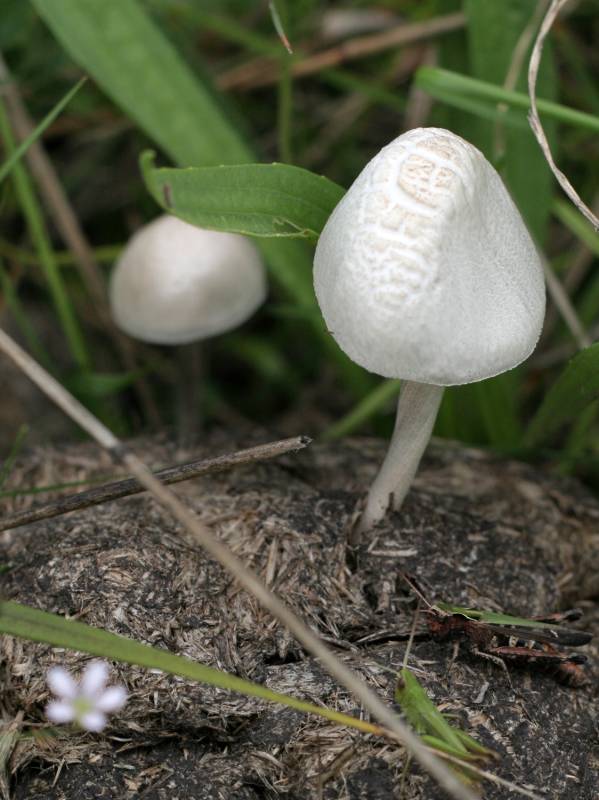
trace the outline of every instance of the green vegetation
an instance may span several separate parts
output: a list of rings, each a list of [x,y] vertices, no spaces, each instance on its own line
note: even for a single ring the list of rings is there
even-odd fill
[[[126,0],[117,5],[84,0],[9,0],[0,31],[0,46],[38,128],[22,147],[15,149],[8,108],[0,113],[5,153],[2,170],[3,237],[0,245],[3,300],[35,355],[121,433],[135,434],[151,423],[136,387],[143,375],[165,422],[174,422],[176,377],[166,350],[138,348],[135,364],[126,364],[102,322],[101,309],[91,310],[86,286],[68,249],[45,220],[23,152],[40,133],[99,259],[108,247],[108,264],[129,236],[131,214],[138,224],[159,213],[154,201],[197,224],[255,234],[270,268],[271,296],[263,310],[241,331],[212,343],[204,393],[207,425],[217,417],[221,403],[262,423],[295,407],[299,385],[311,386],[328,424],[310,434],[388,433],[398,383],[384,383],[351,364],[327,335],[310,286],[313,241],[342,192],[377,149],[403,129],[413,86],[436,100],[417,124],[446,125],[478,145],[500,170],[538,242],[561,280],[573,285],[571,300],[585,328],[596,325],[598,293],[592,260],[599,250],[598,237],[563,197],[527,125],[526,50],[515,51],[535,12],[535,2],[464,2],[465,24],[429,40],[438,52],[435,69],[418,63],[418,44],[377,48],[362,57],[330,59],[319,69],[298,70],[314,53],[334,47],[318,39],[323,10],[315,0],[277,5],[279,18],[295,50],[288,55],[267,12],[252,15],[243,0],[196,5],[182,0]],[[594,348],[566,367],[577,348],[565,326],[554,319],[535,356],[511,374],[447,391],[435,433],[535,459],[549,453],[560,469],[596,481],[599,431],[593,405],[580,417],[598,395],[592,377],[596,357]],[[558,162],[590,204],[597,174],[595,138],[599,117],[592,76],[594,61],[584,2],[545,50],[539,82],[539,106]],[[458,3],[403,3],[407,23],[423,22],[459,9]],[[60,326],[64,344],[63,355],[47,352],[43,325]],[[156,170],[148,153],[142,158],[143,179],[136,161],[148,144],[159,148]],[[42,308],[45,323],[31,322],[31,309]],[[590,251],[582,270],[574,263],[584,248]],[[83,71],[90,79],[72,88]]]
[[[115,16],[113,4],[82,0],[35,0],[30,6],[11,0],[0,31],[0,46],[43,136],[63,183],[100,258],[105,248],[112,257],[129,236],[128,214],[147,221],[159,212],[146,192],[135,161],[148,142],[159,147],[158,164],[176,164],[185,170],[152,169],[149,154],[143,158],[145,181],[156,202],[169,207],[163,183],[175,188],[173,212],[201,224],[258,235],[270,269],[271,300],[243,332],[213,342],[205,392],[208,425],[223,402],[261,423],[295,406],[298,385],[312,385],[329,419],[327,436],[356,432],[387,433],[397,384],[385,384],[349,363],[324,330],[313,296],[310,271],[313,240],[341,193],[335,183],[348,186],[372,153],[402,130],[412,84],[437,100],[420,124],[446,125],[478,145],[502,173],[539,244],[566,283],[576,247],[598,253],[598,237],[562,196],[527,125],[526,56],[514,63],[516,45],[533,15],[535,3],[465,2],[465,26],[432,39],[438,50],[438,67],[414,66],[397,87],[392,80],[399,63],[420,45],[387,48],[298,75],[295,67],[331,44],[319,43],[320,5],[312,0],[279,5],[279,16],[295,52],[287,54],[267,13],[250,17],[246,2],[204,3],[201,12],[184,0],[124,1]],[[63,269],[73,258],[43,219],[21,147],[16,151],[5,112],[1,114],[4,145],[3,217],[9,222],[1,244],[3,299],[35,354],[121,432],[134,434],[150,423],[133,390],[140,375],[145,375],[165,421],[174,421],[174,374],[165,367],[165,351],[138,350],[136,371],[126,364],[89,306],[84,283],[76,269]],[[549,447],[559,467],[595,481],[599,431],[594,412],[586,412],[582,443],[572,451],[566,441],[581,412],[597,395],[589,378],[581,394],[571,371],[557,380],[576,348],[565,326],[554,323],[537,352],[567,351],[561,359],[537,370],[534,359],[510,374],[447,392],[435,431],[440,435],[537,458]],[[589,201],[597,170],[592,133],[599,124],[584,3],[544,55],[539,85],[540,107],[558,162]],[[590,257],[571,295],[575,308],[587,329],[596,322],[597,288]],[[49,358],[44,335],[29,319],[28,308],[43,306],[48,325],[61,325],[65,353]],[[457,3],[409,3],[408,22],[422,22],[457,9]],[[82,69],[91,79],[83,86],[72,87]],[[356,108],[343,126],[343,106],[351,102]],[[585,355],[586,372],[593,371],[593,350]],[[543,421],[556,405],[561,409],[550,425]],[[96,129],[102,133],[88,145],[85,139]],[[334,399],[327,390],[333,380],[338,389]],[[293,167],[270,163],[293,158]],[[287,240],[300,234],[309,242]]]
[[[104,292],[111,264],[135,229],[165,210],[197,225],[254,236],[269,269],[270,297],[262,309],[240,329],[207,344],[202,390],[203,424],[213,427],[232,417],[274,427],[291,415],[301,428],[288,432],[332,439],[355,433],[389,435],[399,383],[365,373],[340,351],[325,328],[313,294],[311,266],[314,245],[330,213],[369,158],[409,126],[447,126],[480,148],[501,174],[548,264],[562,284],[591,342],[599,332],[599,237],[561,192],[528,125],[527,63],[538,20],[537,0],[386,0],[376,3],[409,27],[449,19],[446,27],[403,44],[361,42],[362,30],[347,33],[353,47],[323,37],[324,4],[316,0],[278,1],[274,21],[266,4],[227,0],[4,0],[0,23],[0,80],[21,96],[34,122],[23,136],[9,90],[0,97],[0,316],[16,329],[29,351],[116,432],[130,437],[176,421],[178,386],[184,380],[169,349],[122,342],[110,323]],[[547,328],[532,359],[511,372],[480,383],[447,389],[435,428],[436,434],[533,460],[548,460],[558,472],[575,474],[599,491],[599,343],[582,350],[550,301]],[[599,96],[594,81],[599,59],[594,43],[597,24],[591,3],[582,0],[546,43],[537,87],[539,109],[555,159],[589,206],[597,207]],[[17,604],[0,603],[0,631],[149,667],[279,702],[347,724],[345,715],[283,696],[163,651]],[[466,761],[488,758],[490,752],[447,723],[406,669],[397,697],[412,724],[434,747]],[[41,141],[90,245],[87,257],[68,244],[56,205],[43,190],[49,181],[28,159]],[[0,491],[27,436],[23,426],[7,453],[0,453]],[[367,11],[374,3],[356,0],[343,4]],[[368,722],[349,721],[356,727],[376,733]],[[283,30],[294,50],[289,54],[280,38]],[[1,497],[36,491],[8,489]],[[466,766],[460,771],[465,780],[476,780]]]

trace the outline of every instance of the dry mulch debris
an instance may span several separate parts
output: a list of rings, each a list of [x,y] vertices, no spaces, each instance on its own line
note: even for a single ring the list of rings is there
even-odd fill
[[[347,550],[347,535],[356,507],[383,454],[383,442],[353,440],[341,444],[313,445],[302,453],[181,484],[176,490],[204,521],[390,703],[394,692],[393,670],[400,668],[416,606],[398,571],[412,572],[436,599],[530,616],[579,603],[587,612],[587,623],[599,631],[593,597],[599,594],[599,503],[574,481],[558,479],[524,464],[502,461],[477,450],[439,443],[432,446],[403,510],[383,523],[355,554]],[[21,737],[10,758],[15,798],[47,800],[90,798],[226,798],[230,800],[289,798],[337,798],[389,800],[398,796],[406,761],[401,748],[265,702],[125,665],[115,665],[113,677],[127,683],[131,700],[102,736]],[[144,494],[1,534],[2,556],[12,567],[3,577],[3,593],[17,601],[76,618],[289,693],[354,714],[361,713],[355,702],[215,563]],[[508,666],[509,678],[499,667],[450,644],[432,642],[421,624],[409,660],[437,704],[457,715],[468,731],[502,755],[497,774],[548,797],[582,800],[599,797],[599,766],[594,728],[597,650],[590,646],[590,684],[578,690],[561,685],[546,671]],[[77,672],[89,657],[4,637],[0,654],[3,682],[1,709],[5,724],[23,710],[26,728],[43,723],[46,669],[59,661]],[[21,459],[11,477],[12,486],[31,486],[115,473],[113,464],[91,444],[37,449]],[[165,438],[137,443],[138,452],[156,469],[182,459]],[[414,766],[403,786],[406,800],[439,797],[438,789]],[[255,443],[216,436],[203,449],[207,456]],[[487,784],[485,798],[511,797],[506,789]],[[22,497],[7,502],[7,513],[33,501]]]

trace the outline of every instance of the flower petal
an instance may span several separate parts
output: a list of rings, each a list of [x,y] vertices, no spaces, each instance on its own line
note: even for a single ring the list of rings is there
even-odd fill
[[[126,703],[128,695],[124,687],[119,685],[115,685],[107,688],[97,699],[95,705],[97,710],[109,713],[115,712],[121,709]]]
[[[97,660],[89,663],[85,669],[81,681],[81,694],[87,697],[95,697],[102,693],[108,679],[109,671],[109,667],[107,662],[101,660]]]
[[[84,714],[80,717],[77,720],[81,727],[92,732],[99,732],[105,727],[107,720],[106,715],[99,711],[94,710]]]
[[[59,724],[70,722],[74,720],[75,714],[72,704],[65,701],[52,701],[46,706],[45,713],[48,719],[52,722]]]
[[[52,667],[47,674],[47,682],[52,693],[61,698],[66,699],[72,699],[76,697],[77,693],[77,684],[69,672],[65,669],[61,667]]]

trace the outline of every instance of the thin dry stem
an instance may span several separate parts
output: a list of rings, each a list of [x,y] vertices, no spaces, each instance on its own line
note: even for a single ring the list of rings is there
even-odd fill
[[[584,241],[577,239],[573,254],[567,266],[564,271],[563,287],[569,296],[573,296],[583,283],[593,262],[595,255]],[[559,312],[554,308],[548,310],[545,321],[542,337],[542,341],[547,340],[554,329],[559,319]],[[599,214],[599,192],[595,196],[591,205],[591,209],[595,214]]]
[[[395,734],[406,748],[449,794],[457,800],[476,800],[475,794],[464,786],[422,743],[418,737],[390,710],[366,684],[337,658],[289,607],[269,590],[227,547],[215,538],[207,527],[185,507],[174,493],[156,479],[145,465],[98,420],[36,362],[4,331],[0,328],[0,349],[10,358],[66,413],[109,451],[115,460],[121,462],[153,496],[223,567],[302,643],[305,648],[325,666],[329,673],[351,692],[377,720]]]
[[[541,257],[542,264],[549,293],[554,303],[565,323],[580,349],[589,347],[593,341],[585,330],[578,316],[569,296],[562,285],[560,281],[545,258]]]
[[[427,92],[412,83],[410,88],[404,117],[403,126],[406,131],[425,126],[426,122],[430,115],[434,102],[434,98]],[[424,57],[422,58],[420,66],[436,67],[438,63],[438,49],[437,45],[431,43],[425,47]]]
[[[457,30],[465,26],[465,14],[458,12],[434,18],[425,22],[409,24],[403,23],[383,32],[355,38],[295,62],[292,66],[291,72],[293,77],[304,77],[355,59],[365,57],[393,47],[403,46]],[[224,73],[216,80],[220,89],[248,89],[262,87],[276,83],[279,78],[279,64],[271,59],[259,58]]]
[[[166,468],[155,473],[155,477],[166,485],[182,482],[204,475],[224,471],[242,465],[277,457],[284,454],[301,450],[310,444],[311,440],[308,436],[299,436],[256,446],[232,453]],[[0,531],[12,529],[35,522],[131,496],[143,492],[144,489],[137,480],[129,478],[112,482],[64,497],[40,507],[26,510],[6,517],[0,521]]]
[[[504,89],[511,91],[515,89],[524,64],[527,53],[547,6],[548,0],[538,0],[533,15],[521,33],[512,53],[512,57],[503,84]],[[496,122],[494,134],[494,157],[499,158],[505,149],[505,131],[503,121],[500,117]],[[497,107],[505,114],[509,106],[500,102]]]
[[[570,0],[553,0],[543,20],[532,51],[529,64],[528,81],[531,109],[529,115],[529,122],[535,136],[550,167],[561,187],[581,213],[589,220],[595,229],[599,231],[599,219],[582,200],[566,176],[556,165],[543,127],[538,112],[536,97],[536,85],[544,42],[554,22],[560,11]]]
[[[578,346],[570,342],[566,342],[536,355],[533,355],[529,361],[530,366],[535,369],[544,369],[561,364],[576,354]],[[589,328],[589,338],[594,342],[599,336],[599,322]]]
[[[493,773],[476,766],[470,762],[465,762],[459,758],[452,755],[431,749],[432,752],[437,752],[442,759],[459,767],[464,767],[481,778],[488,780],[506,788],[511,791],[524,797],[530,798],[530,800],[546,800],[546,795],[540,795],[532,791],[500,777]]]
[[[322,161],[339,139],[354,127],[358,120],[373,104],[372,98],[358,91],[345,95],[327,117],[326,125],[319,131],[318,139],[308,148],[303,153],[302,160],[304,165],[310,165]],[[427,58],[428,48],[414,47],[400,52],[389,68],[383,75],[383,83],[391,83],[396,84],[407,79],[420,66],[429,62]],[[409,100],[405,115],[407,120],[411,106]],[[430,99],[430,96],[420,90],[414,91]],[[406,129],[419,126],[406,124]]]

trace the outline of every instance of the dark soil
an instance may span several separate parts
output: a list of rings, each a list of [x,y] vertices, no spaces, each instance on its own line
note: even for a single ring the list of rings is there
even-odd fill
[[[410,571],[433,598],[530,616],[577,604],[585,610],[584,627],[599,631],[593,597],[599,594],[599,503],[575,482],[555,478],[526,465],[498,460],[479,451],[443,444],[433,445],[401,513],[392,514],[355,553],[346,547],[353,514],[384,452],[384,444],[367,439],[332,445],[313,445],[302,453],[179,485],[177,492],[231,548],[301,615],[383,697],[393,703],[394,670],[400,669],[415,611],[414,599],[398,573]],[[102,736],[21,737],[10,756],[9,769],[16,800],[83,800],[97,798],[272,800],[276,798],[431,799],[442,794],[414,765],[407,770],[403,748],[272,704],[124,665],[114,665],[114,677],[128,684],[131,700]],[[263,611],[145,495],[2,533],[3,557],[12,567],[3,577],[3,593],[13,599],[147,642],[289,693],[354,714],[362,713],[353,700]],[[544,797],[584,800],[599,798],[599,755],[594,724],[597,650],[589,645],[588,684],[578,690],[561,684],[545,669],[508,664],[507,673],[496,664],[471,654],[464,645],[433,642],[420,621],[409,662],[437,705],[457,716],[465,729],[502,756],[493,772]],[[23,733],[43,722],[46,669],[57,661],[79,671],[89,657],[4,637],[0,654],[4,681],[1,708],[5,725],[24,711]],[[19,462],[11,478],[13,485],[36,485],[115,473],[112,464],[90,444],[33,451]],[[165,440],[138,443],[138,452],[155,468],[176,462],[174,448]],[[193,457],[215,454],[253,443],[214,438]],[[486,798],[516,797],[507,788],[486,783]],[[32,501],[22,498],[6,504],[7,513]]]

